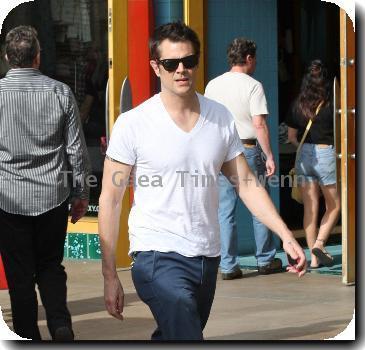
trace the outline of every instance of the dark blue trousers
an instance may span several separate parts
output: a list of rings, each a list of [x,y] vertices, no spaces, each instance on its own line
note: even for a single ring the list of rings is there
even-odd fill
[[[185,257],[174,252],[164,253],[156,251],[142,251],[134,254],[134,263],[132,269],[132,277],[138,295],[149,307],[157,323],[157,328],[152,335],[151,340],[203,340],[203,331],[209,316],[215,293],[217,273],[220,257]]]

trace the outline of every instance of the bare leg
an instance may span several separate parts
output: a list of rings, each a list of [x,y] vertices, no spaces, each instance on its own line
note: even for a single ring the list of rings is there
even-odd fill
[[[311,251],[316,241],[317,237],[317,224],[318,220],[319,200],[319,186],[317,182],[305,182],[301,187],[304,209],[303,226],[306,236],[307,245]],[[318,267],[318,262],[317,257],[311,254],[311,267]]]
[[[339,217],[340,211],[340,197],[336,190],[336,185],[331,185],[325,186],[321,185],[321,190],[324,196],[326,208],[325,214],[323,216],[321,222],[317,239],[313,247],[323,250],[326,243],[333,228],[337,222]]]

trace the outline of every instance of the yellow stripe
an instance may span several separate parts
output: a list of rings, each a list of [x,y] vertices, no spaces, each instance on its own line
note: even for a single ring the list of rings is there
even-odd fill
[[[184,0],[184,22],[188,25],[197,33],[200,40],[201,46],[201,52],[199,66],[197,74],[197,82],[196,87],[197,91],[203,94],[205,89],[205,53],[204,30],[204,0]]]
[[[109,62],[109,105],[110,131],[115,121],[120,113],[119,107],[120,101],[120,94],[122,83],[128,73],[128,0],[108,0],[108,31],[109,53],[109,60],[112,64],[111,66]],[[119,237],[116,254],[116,263],[117,267],[128,267],[130,264],[130,259],[127,254],[129,249],[128,228],[128,217],[130,209],[130,199],[129,190],[127,189],[124,196],[122,206],[122,211],[120,219]]]
[[[67,232],[70,233],[84,233],[97,234],[98,232],[98,222],[97,218],[93,217],[87,217],[80,219],[76,224],[72,224],[69,219],[68,223]]]
[[[109,105],[110,133],[115,121],[120,113],[119,109],[120,97],[120,92],[123,80],[128,74],[128,12],[128,0],[108,0],[108,34],[109,56]]]

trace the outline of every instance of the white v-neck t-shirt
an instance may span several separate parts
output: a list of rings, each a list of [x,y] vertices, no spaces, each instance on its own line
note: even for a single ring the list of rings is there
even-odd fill
[[[151,98],[135,108],[119,116],[113,128],[107,153],[108,156],[116,160],[133,166],[132,174],[133,178],[134,200],[128,221],[130,246],[129,252],[154,250],[162,252],[176,252],[187,257],[200,256],[214,257],[220,255],[220,245],[218,215],[218,176],[223,163],[237,157],[243,150],[232,116],[226,107],[199,94],[200,116],[193,129],[189,132],[182,131],[172,119],[165,108],[158,93]],[[115,185],[119,185],[118,174],[114,174]]]

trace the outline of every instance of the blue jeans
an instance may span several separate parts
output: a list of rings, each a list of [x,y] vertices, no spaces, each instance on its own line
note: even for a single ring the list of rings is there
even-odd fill
[[[203,331],[209,316],[215,293],[217,273],[220,257],[186,257],[174,252],[164,253],[156,251],[141,251],[133,254],[132,278],[138,295],[142,301],[148,305],[157,323],[157,329],[153,332],[151,340],[203,340]]]
[[[219,184],[219,206],[218,215],[220,227],[221,247],[221,259],[220,266],[221,272],[226,273],[232,272],[239,267],[238,256],[238,243],[235,213],[238,198],[239,198],[234,188],[224,175],[220,173]],[[252,216],[254,235],[256,246],[256,257],[258,266],[263,266],[267,265],[274,259],[276,252],[275,244],[272,232],[253,215]],[[264,176],[266,170],[264,162],[261,155],[262,153],[260,146],[250,148],[244,146],[244,154],[251,169],[257,176]]]

